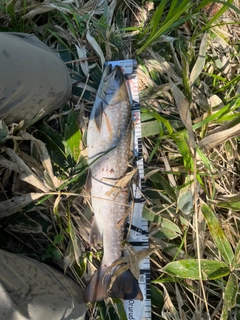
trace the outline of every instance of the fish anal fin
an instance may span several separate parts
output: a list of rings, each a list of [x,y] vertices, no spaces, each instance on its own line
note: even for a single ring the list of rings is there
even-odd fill
[[[104,103],[100,102],[99,103],[95,110],[94,117],[94,121],[97,128],[100,133],[102,123],[103,109],[103,104]]]
[[[107,298],[108,296],[108,286],[110,282],[110,277],[109,275],[105,276],[104,275],[106,272],[107,268],[102,265],[101,265],[97,271],[95,272],[90,281],[84,293],[84,300],[86,303],[89,302],[93,303],[96,302],[101,301]]]
[[[91,225],[91,228],[89,236],[89,242],[91,246],[94,245],[102,243],[102,235],[97,225],[96,220],[94,217]]]

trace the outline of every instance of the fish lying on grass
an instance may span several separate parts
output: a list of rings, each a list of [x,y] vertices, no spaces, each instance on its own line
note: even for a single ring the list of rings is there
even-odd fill
[[[143,297],[136,278],[133,275],[130,270],[127,270],[114,279],[114,273],[120,266],[112,266],[115,261],[122,257],[122,244],[124,233],[124,223],[121,222],[126,218],[128,210],[128,202],[129,196],[128,191],[128,187],[116,189],[116,183],[127,173],[131,141],[131,111],[127,89],[121,69],[117,65],[113,70],[109,64],[104,71],[91,114],[89,123],[87,143],[88,145],[88,160],[91,165],[89,177],[91,186],[92,208],[94,213],[94,217],[90,234],[90,244],[102,243],[104,252],[102,262],[98,270],[96,271],[86,289],[84,298],[86,302],[93,302],[100,301],[108,297],[116,297],[124,299],[137,299],[142,300]]]

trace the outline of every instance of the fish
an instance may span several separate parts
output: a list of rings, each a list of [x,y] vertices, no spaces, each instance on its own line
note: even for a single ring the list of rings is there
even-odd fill
[[[87,137],[88,155],[88,162],[90,167],[87,184],[91,195],[91,204],[94,215],[89,238],[90,247],[97,244],[102,244],[103,248],[103,258],[100,266],[93,275],[85,291],[84,296],[85,302],[100,302],[108,297],[119,298],[127,300],[134,299],[142,300],[143,296],[137,280],[133,275],[129,269],[118,276],[114,277],[114,273],[121,267],[114,262],[122,257],[123,253],[122,243],[124,238],[124,222],[129,211],[129,186],[121,188],[116,187],[117,182],[126,175],[129,168],[129,160],[131,152],[131,134],[132,130],[131,113],[128,91],[123,74],[119,66],[114,67],[110,64],[104,70],[91,113],[89,121]]]

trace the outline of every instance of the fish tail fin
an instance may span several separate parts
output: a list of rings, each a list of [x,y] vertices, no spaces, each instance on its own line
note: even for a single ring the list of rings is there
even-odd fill
[[[96,302],[104,300],[108,297],[117,298],[121,298],[127,300],[131,300],[133,299],[138,300],[142,300],[143,296],[138,284],[137,279],[133,275],[130,270],[127,270],[117,277],[114,281],[111,288],[109,288],[110,283],[111,279],[116,269],[117,268],[113,268],[109,273],[105,271],[107,271],[107,267],[101,265],[99,269],[95,272],[90,281],[86,289],[84,294],[84,298],[85,302]]]

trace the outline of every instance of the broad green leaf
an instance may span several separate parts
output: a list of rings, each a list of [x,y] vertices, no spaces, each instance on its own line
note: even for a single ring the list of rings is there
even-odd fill
[[[154,121],[143,122],[141,125],[142,137],[144,137],[153,136],[159,134],[160,130],[160,125],[158,121],[154,120]]]
[[[199,272],[198,259],[191,259],[187,260],[181,260],[168,263],[161,271],[173,276],[185,279],[200,280],[201,278],[204,280],[212,280],[216,279],[221,278],[228,275],[230,271],[229,267],[223,262],[219,261],[207,260],[200,260],[201,264],[202,277],[200,277]]]
[[[116,307],[121,320],[128,320],[128,318],[125,311],[123,304],[123,301],[119,299],[113,299],[113,301],[115,305],[115,307]]]
[[[229,318],[229,312],[236,304],[236,299],[238,291],[238,280],[235,274],[233,273],[231,273],[228,280],[225,290],[224,295],[223,305],[221,317],[221,320],[228,320]]]
[[[167,227],[161,226],[159,231],[153,234],[153,238],[160,239],[173,239],[179,236],[180,235],[173,230]]]
[[[190,170],[192,173],[194,170],[194,164],[192,156],[187,143],[188,138],[186,130],[185,130],[175,135],[172,136],[172,137],[177,145],[180,152],[181,153],[184,164],[184,166],[186,170]]]
[[[87,253],[83,253],[79,258],[79,265],[75,265],[74,268],[77,272],[80,278],[83,277],[85,270],[86,272],[87,266],[88,261],[92,261],[92,257],[88,254]]]
[[[217,204],[219,207],[233,210],[238,210],[236,211],[240,210],[240,197],[238,201],[234,200],[236,201],[234,201],[230,199],[227,201],[219,201]]]
[[[202,212],[205,218],[209,228],[209,230],[214,241],[217,247],[224,259],[228,264],[229,265],[231,265],[234,258],[234,254],[230,244],[226,237],[222,228],[220,224],[213,211],[204,203],[202,205]]]
[[[145,112],[148,114],[149,114],[158,121],[158,122],[163,124],[167,129],[170,134],[173,133],[173,130],[171,125],[168,120],[164,117],[163,117],[152,108],[153,109],[147,110],[149,109],[142,109],[141,111],[142,113]]]
[[[64,141],[66,156],[68,156],[76,162],[78,161],[80,155],[80,151],[81,133],[78,125],[76,112],[72,110],[68,115],[67,119],[67,123],[65,123],[64,134],[65,141]]]
[[[147,178],[149,175],[149,180],[152,181],[156,188],[161,189],[159,188],[163,188],[167,195],[176,201],[177,199],[177,197],[175,191],[164,177],[158,172],[155,172],[157,173],[146,175]]]
[[[49,125],[42,121],[37,126],[38,130],[34,133],[34,136],[45,143],[51,159],[53,163],[59,167],[60,168],[64,170],[66,166],[66,157],[64,151],[63,137],[59,134],[56,133]]]
[[[51,255],[54,260],[60,260],[62,257],[61,253],[55,248],[53,248],[52,252],[51,250]]]
[[[53,242],[54,245],[56,245],[64,241],[64,235],[62,234],[57,234],[54,239]]]
[[[180,189],[179,195],[177,201],[177,205],[180,210],[186,215],[188,215],[191,211],[193,207],[193,195],[189,185],[185,187]]]
[[[156,287],[157,286],[151,285],[151,297],[153,306],[162,309],[162,308],[164,304],[164,299],[163,292]]]
[[[144,218],[149,221],[157,222],[160,226],[160,230],[155,234],[153,236],[157,238],[166,239],[173,239],[177,237],[182,234],[181,230],[180,229],[177,225],[168,219],[162,217],[161,215],[154,212],[145,206],[144,206],[142,214],[143,218]]]

